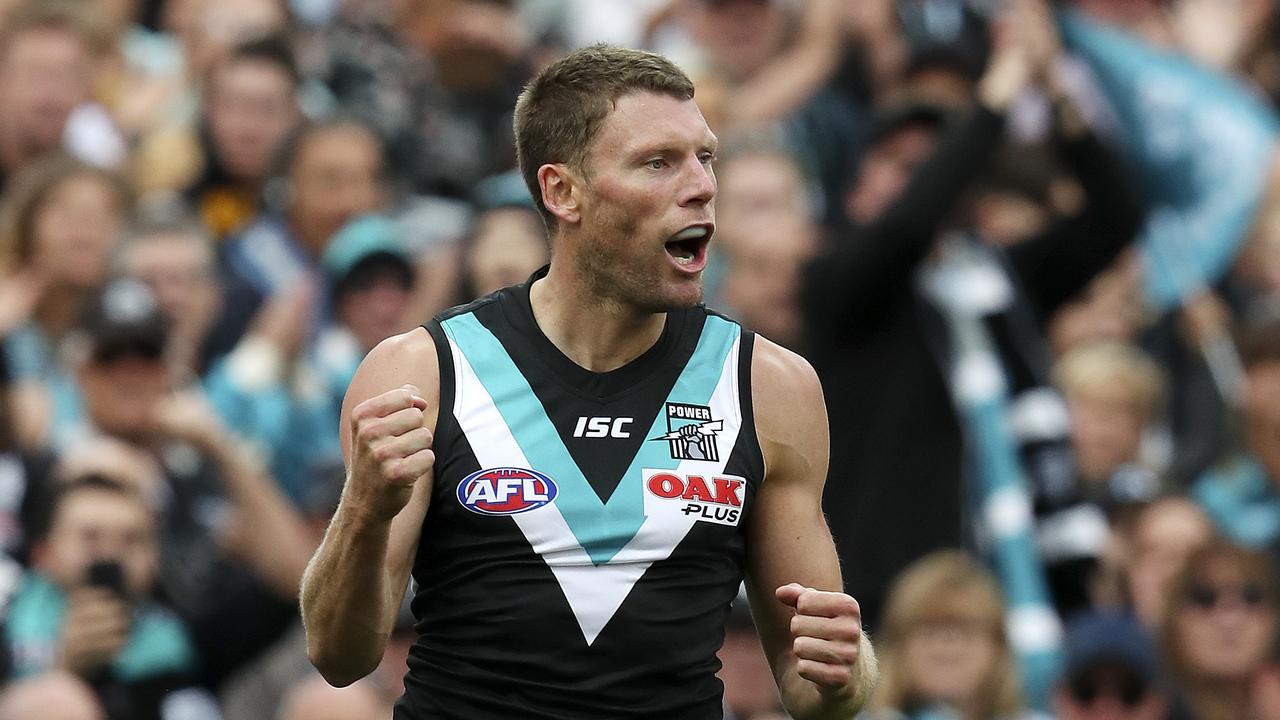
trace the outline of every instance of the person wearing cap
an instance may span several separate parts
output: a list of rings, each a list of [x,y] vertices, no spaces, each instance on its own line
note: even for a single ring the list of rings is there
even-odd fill
[[[273,639],[295,613],[294,596],[311,547],[300,519],[277,488],[257,454],[222,422],[199,387],[182,387],[168,356],[169,328],[152,292],[140,281],[122,278],[109,282],[84,321],[84,357],[76,370],[86,410],[78,440],[70,445],[63,463],[80,466],[106,463],[104,445],[124,451],[113,454],[134,458],[110,472],[128,475],[127,481],[158,504],[162,515],[159,581],[166,597],[190,627],[203,661],[203,679],[213,685]]]
[[[401,244],[394,221],[382,215],[365,215],[352,220],[334,235],[319,261],[329,295],[323,300],[332,310],[332,318],[308,341],[298,323],[305,321],[289,296],[270,299],[259,319],[230,354],[213,366],[204,383],[212,404],[226,423],[266,451],[273,476],[294,504],[304,505],[311,486],[335,467],[341,467],[341,451],[332,429],[339,416],[343,394],[363,356],[380,341],[405,329],[401,324],[415,280],[409,257]]]
[[[386,148],[379,134],[370,125],[352,118],[340,117],[299,127],[282,146],[276,172],[266,185],[268,208],[223,247],[225,303],[209,339],[209,353],[215,357],[228,353],[261,319],[261,313],[271,300],[282,295],[297,295],[298,308],[291,314],[303,316],[302,337],[313,335],[330,316],[321,299],[326,290],[320,262],[335,234],[350,220],[362,214],[376,212],[387,205],[390,194]],[[318,285],[307,298],[306,285]]]
[[[1075,616],[1066,627],[1064,673],[1054,695],[1055,712],[1060,720],[1163,720],[1168,710],[1167,690],[1162,678],[1157,649],[1153,640],[1138,620],[1130,614],[1090,610]]]

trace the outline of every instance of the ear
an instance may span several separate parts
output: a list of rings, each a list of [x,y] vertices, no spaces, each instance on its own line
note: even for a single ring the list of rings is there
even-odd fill
[[[557,163],[544,165],[539,168],[537,176],[543,202],[548,211],[562,223],[573,224],[580,221],[581,215],[579,206],[578,189],[582,181],[567,165]]]

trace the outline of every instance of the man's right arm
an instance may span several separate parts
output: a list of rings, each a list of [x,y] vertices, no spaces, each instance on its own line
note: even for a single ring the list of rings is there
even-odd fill
[[[345,687],[375,669],[382,655],[413,565],[418,537],[431,497],[434,457],[431,447],[438,409],[439,369],[433,340],[423,328],[381,342],[363,361],[348,389],[339,426],[348,475],[341,501],[322,542],[304,574],[301,591],[301,610],[307,637],[308,657],[328,682]]]

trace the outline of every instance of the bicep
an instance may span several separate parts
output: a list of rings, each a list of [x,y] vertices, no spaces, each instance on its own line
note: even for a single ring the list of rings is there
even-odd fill
[[[778,652],[788,648],[790,610],[773,596],[777,587],[793,582],[819,590],[841,592],[842,584],[835,548],[822,511],[822,493],[828,469],[829,436],[825,406],[816,376],[805,361],[759,339],[752,374],[753,398],[757,429],[765,457],[766,475],[755,500],[755,507],[748,519],[748,589],[761,638],[772,662]]]
[[[405,334],[385,341],[369,353],[356,372],[347,390],[342,406],[339,425],[340,442],[349,483],[352,458],[353,410],[367,399],[408,384],[416,386],[427,404],[423,419],[429,430],[435,431],[439,414],[439,368],[434,342],[425,328],[417,328]],[[401,587],[406,583],[415,558],[418,536],[429,505],[434,472],[415,484],[410,500],[392,521],[387,549],[387,568],[391,578]]]

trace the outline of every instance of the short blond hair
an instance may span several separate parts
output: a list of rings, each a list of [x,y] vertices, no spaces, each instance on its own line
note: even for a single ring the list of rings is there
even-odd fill
[[[1078,347],[1067,352],[1057,363],[1054,370],[1055,383],[1066,396],[1096,388],[1123,388],[1128,390],[1135,404],[1145,417],[1151,417],[1160,411],[1165,402],[1167,381],[1161,368],[1147,353],[1130,344],[1115,342],[1099,342]]]
[[[539,213],[549,229],[554,229],[556,220],[544,205],[537,175],[540,167],[552,163],[564,163],[581,171],[588,152],[603,123],[621,97],[642,91],[663,94],[682,100],[691,100],[694,95],[694,85],[687,75],[668,59],[654,53],[597,43],[575,51],[545,68],[527,84],[517,101],[514,116],[514,133],[519,168]]]

